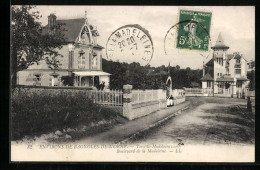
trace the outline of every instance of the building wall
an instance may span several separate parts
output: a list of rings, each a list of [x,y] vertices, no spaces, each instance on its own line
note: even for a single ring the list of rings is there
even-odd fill
[[[222,49],[215,49],[213,54],[214,56],[214,79],[215,81],[217,77],[222,77],[220,76],[226,74],[226,68],[225,70],[226,62],[226,50]],[[216,57],[221,58],[223,58],[223,65],[219,64],[216,59]],[[219,75],[220,74],[222,75]]]
[[[214,62],[214,93],[218,93],[218,87],[216,81],[217,78],[220,77],[226,73],[226,69],[225,68],[223,64],[223,66],[219,65],[215,60]],[[218,74],[222,73],[221,74],[221,75]]]
[[[73,63],[73,70],[89,70],[90,68],[90,63],[89,65],[90,57],[90,53],[89,49],[85,46],[78,46],[80,47],[75,47],[74,50],[74,54],[73,58],[74,56]],[[81,60],[85,62],[84,67],[81,67],[80,69],[80,53],[83,52],[83,56],[84,58],[85,59]]]
[[[102,55],[102,50],[94,48],[96,49],[92,50],[97,54],[97,67],[94,69],[92,67],[92,60],[90,60],[90,51],[88,47],[86,46],[77,46],[72,50],[74,51],[72,68],[75,70],[80,71],[78,70],[102,70],[102,65],[101,67],[102,61],[101,59]],[[69,69],[69,49],[68,45],[63,45],[61,49],[57,49],[57,51],[63,56],[58,56],[57,59],[60,63],[60,69],[65,69],[65,70]],[[40,60],[39,65],[35,64],[29,67],[28,69],[49,69],[48,66],[45,61],[41,61]],[[82,60],[85,62],[84,67],[85,68],[79,68],[80,54],[80,52],[84,52],[83,57],[86,58]]]
[[[97,54],[96,59],[96,68],[92,68],[93,62],[90,58],[90,54],[89,49],[87,46],[76,46],[73,50],[74,52],[72,62],[72,71],[77,71],[98,70],[102,71],[102,50],[100,49],[94,49],[93,51]],[[49,75],[54,72],[49,68],[45,61],[46,60],[41,60],[38,65],[36,64],[31,65],[28,69],[19,72],[18,74],[17,83],[21,85],[32,85],[36,82],[32,79],[35,78],[35,74],[40,74],[41,80],[41,86],[51,86],[51,83],[53,76]],[[60,79],[62,75],[63,76],[68,76],[69,74],[69,46],[67,45],[63,45],[61,49],[57,51],[63,56],[58,56],[57,59],[60,63],[60,70],[55,72],[59,74],[58,79]],[[84,62],[85,60],[84,67],[85,68],[79,68],[80,52],[84,52],[83,58],[84,57],[85,57]],[[107,87],[109,84],[109,76],[108,78],[104,78],[104,80]],[[83,83],[87,85],[89,84],[89,79],[85,79]]]
[[[52,82],[53,76],[51,75],[53,72],[54,71],[48,70],[26,70],[18,72],[18,76],[17,77],[18,81],[17,84],[22,85],[35,85],[33,84],[37,81],[33,80],[36,78],[35,75],[36,74],[40,74],[40,80],[39,82],[41,86],[52,86]],[[66,71],[55,71],[58,75],[58,80],[60,80],[62,76],[68,76],[68,72]]]
[[[202,84],[202,88],[207,88],[207,81],[203,81]]]
[[[235,69],[236,59],[232,58],[229,63],[230,63],[229,67],[230,73],[232,77],[237,77],[235,78],[239,77],[244,76],[242,77],[247,77],[247,64],[246,60],[241,57],[241,75],[236,75],[235,73]]]

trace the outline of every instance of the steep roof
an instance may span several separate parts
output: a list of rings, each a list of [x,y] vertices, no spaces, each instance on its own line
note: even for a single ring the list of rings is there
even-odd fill
[[[241,54],[235,53],[234,59],[240,59],[243,58],[247,63],[247,61]]]
[[[213,81],[214,80],[208,72],[207,74],[203,76],[200,80],[203,81]]]
[[[228,60],[232,59],[234,55],[232,54],[227,54],[226,56],[226,60]]]
[[[85,19],[83,18],[79,18],[75,19],[67,19],[57,20],[56,23],[58,24],[62,24],[61,30],[62,29],[66,30],[64,32],[65,40],[67,43],[71,42],[75,42],[75,41],[79,34],[81,30],[81,29],[85,22]],[[43,30],[43,33],[47,33],[48,32],[48,28],[46,25]],[[93,46],[96,48],[103,48],[103,47],[97,44]],[[93,29],[93,27],[94,26],[90,25],[90,29]]]
[[[230,77],[219,77],[215,80],[218,82],[234,82],[234,78]]]
[[[217,40],[215,45],[216,46],[210,47],[214,49],[215,48],[224,48],[228,49],[229,47],[225,45],[221,34],[220,32]]]
[[[212,59],[208,61],[205,65],[209,66],[213,66],[214,64],[214,62],[213,57]]]
[[[57,20],[57,23],[65,24],[61,27],[64,28],[66,30],[65,33],[65,38],[67,42],[74,42],[79,34],[81,29],[84,24],[85,20],[82,18],[78,19],[73,19],[61,20]]]

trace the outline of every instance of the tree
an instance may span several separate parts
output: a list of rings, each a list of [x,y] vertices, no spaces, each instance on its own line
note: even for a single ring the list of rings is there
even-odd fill
[[[255,90],[255,70],[250,71],[252,72],[247,72],[247,76],[250,81],[249,86],[249,90],[251,91]]]
[[[65,42],[63,31],[65,31],[61,29],[62,24],[57,24],[51,32],[42,33],[44,29],[39,21],[40,16],[38,11],[33,12],[34,6],[12,6],[11,9],[11,74],[12,86],[16,86],[17,72],[23,70],[27,68],[34,63],[39,64],[39,61],[45,60],[48,65],[50,69],[58,69],[60,64],[57,58],[60,54],[56,50],[61,48],[63,43]]]

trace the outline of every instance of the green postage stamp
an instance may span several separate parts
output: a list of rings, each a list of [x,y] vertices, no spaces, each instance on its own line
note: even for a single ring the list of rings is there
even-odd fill
[[[193,11],[189,10],[180,10],[179,21],[178,33],[177,38],[177,48],[198,50],[207,51],[208,51],[209,43],[210,35],[209,37],[211,21],[212,13],[210,12]]]

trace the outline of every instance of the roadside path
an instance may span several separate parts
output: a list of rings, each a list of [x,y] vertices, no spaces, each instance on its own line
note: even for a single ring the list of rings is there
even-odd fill
[[[222,144],[226,145],[239,144],[254,144],[254,121],[244,116],[238,108],[237,105],[246,105],[246,100],[236,99],[210,98],[198,98],[192,97],[187,99],[191,102],[191,109],[190,109],[168,121],[165,125],[161,126],[147,134],[144,135],[140,138],[131,142],[132,143],[159,143],[176,144],[180,143],[180,141],[186,145],[189,144],[207,145],[210,144]]]
[[[123,141],[123,140],[137,132],[142,130],[173,114],[184,108],[189,106],[190,102],[189,101],[185,101],[185,102],[178,105],[155,112],[143,117],[136,119],[130,121],[122,125],[119,125],[108,131],[98,134],[94,136],[87,137],[74,142],[72,143],[104,143],[109,144],[107,143],[114,144]]]

